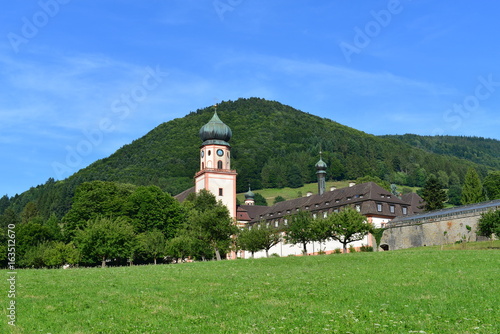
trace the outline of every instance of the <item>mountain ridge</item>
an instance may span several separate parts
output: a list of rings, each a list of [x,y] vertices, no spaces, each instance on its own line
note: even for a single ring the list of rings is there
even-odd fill
[[[353,179],[367,175],[376,176],[394,183],[413,186],[422,185],[428,175],[442,171],[451,177],[453,173],[462,181],[468,167],[475,167],[483,178],[489,170],[499,169],[500,158],[494,154],[500,149],[500,141],[489,142],[490,149],[481,145],[476,154],[487,153],[488,159],[474,161],[449,155],[462,149],[458,143],[451,149],[445,150],[446,145],[438,145],[428,138],[418,141],[419,137],[389,135],[377,136],[342,125],[337,122],[301,111],[280,103],[259,98],[242,98],[235,101],[222,101],[218,106],[217,111],[221,120],[232,129],[232,167],[238,171],[238,192],[246,191],[250,182],[252,189],[275,187],[298,187],[305,183],[315,182],[315,164],[319,158],[319,150],[323,151],[323,159],[328,165],[327,178],[332,180]],[[9,206],[19,213],[29,201],[36,202],[44,217],[54,212],[60,217],[69,210],[74,189],[83,182],[97,180],[146,185],[156,185],[174,195],[192,186],[194,173],[199,169],[199,148],[202,142],[198,136],[199,129],[213,116],[213,107],[207,107],[191,112],[183,117],[162,123],[143,136],[122,147],[106,158],[98,160],[62,181],[49,180],[43,185],[39,185],[9,200]],[[432,153],[440,146],[445,154]]]

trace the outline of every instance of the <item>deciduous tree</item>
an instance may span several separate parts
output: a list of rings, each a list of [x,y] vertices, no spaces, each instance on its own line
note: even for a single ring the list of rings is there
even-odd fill
[[[478,228],[477,234],[488,237],[492,237],[493,234],[500,236],[500,209],[495,211],[491,211],[481,214],[481,218],[479,219]]]
[[[343,252],[347,253],[347,244],[352,242],[361,240],[368,234],[372,227],[366,220],[365,216],[353,209],[349,207],[339,212],[331,214],[327,219],[330,222],[332,231],[331,238],[340,242],[343,246]]]
[[[94,263],[101,260],[101,266],[105,268],[107,259],[118,258],[127,258],[130,254],[131,249],[134,245],[135,237],[132,225],[123,217],[116,218],[98,217],[89,221],[86,228],[82,230],[78,230],[76,234],[76,243],[81,252],[84,261]]]
[[[307,244],[314,240],[314,235],[312,229],[312,223],[313,219],[309,212],[305,211],[301,211],[296,214],[287,217],[288,221],[288,226],[286,230],[285,238],[288,243],[294,244],[298,244],[302,245],[303,249],[303,255],[307,255]]]
[[[153,258],[155,266],[157,263],[157,258],[165,255],[166,251],[166,239],[163,233],[157,229],[153,229],[155,230],[145,232],[139,235],[138,238],[140,247],[144,252],[146,256]]]
[[[183,230],[179,233],[192,239],[206,243],[214,250],[217,260],[221,260],[221,251],[228,251],[231,240],[231,236],[236,234],[238,231],[231,218],[228,209],[221,201],[217,201],[213,194],[206,190],[201,190],[200,192],[188,197],[190,203],[186,203],[186,207],[190,207],[186,224],[183,225]]]

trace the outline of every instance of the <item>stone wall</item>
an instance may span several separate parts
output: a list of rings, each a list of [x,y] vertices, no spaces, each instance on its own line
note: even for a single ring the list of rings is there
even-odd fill
[[[479,241],[476,233],[480,214],[476,212],[451,217],[423,220],[418,222],[414,222],[395,224],[384,231],[381,242],[382,249],[394,250],[415,247],[438,245],[453,243],[460,240],[473,241]],[[470,226],[470,232],[467,227]]]

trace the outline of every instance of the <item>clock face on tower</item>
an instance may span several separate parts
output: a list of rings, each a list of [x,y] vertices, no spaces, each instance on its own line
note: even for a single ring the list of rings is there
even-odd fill
[[[222,155],[223,157],[224,153],[222,149],[218,149],[217,151],[217,155],[221,157]]]

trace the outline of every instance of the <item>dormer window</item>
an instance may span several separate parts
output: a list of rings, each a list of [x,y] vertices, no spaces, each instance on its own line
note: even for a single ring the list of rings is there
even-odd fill
[[[349,202],[352,198],[353,197],[347,197],[347,199]]]
[[[381,198],[385,198],[385,195],[383,194],[381,194]]]
[[[336,199],[335,202],[338,203],[341,201],[338,199]]]
[[[319,208],[319,204],[315,204],[316,209],[318,206]]]
[[[326,207],[327,206],[330,205],[330,202],[325,202]]]
[[[309,206],[306,206],[305,209],[308,210],[309,210]]]

